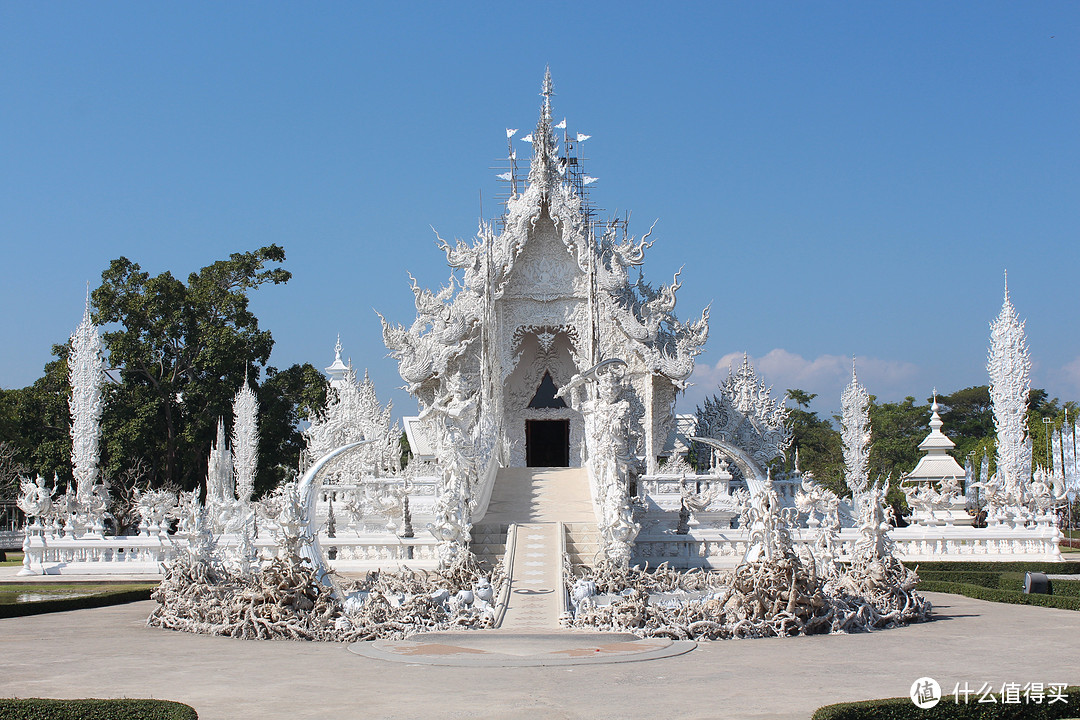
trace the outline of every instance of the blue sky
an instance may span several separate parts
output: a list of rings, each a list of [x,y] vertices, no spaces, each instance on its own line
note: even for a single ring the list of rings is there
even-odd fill
[[[682,412],[722,380],[730,360],[747,351],[778,391],[795,386],[821,394],[816,409],[835,410],[854,354],[870,392],[891,400],[984,383],[988,323],[1000,309],[1004,269],[1032,347],[1033,383],[1064,399],[1080,399],[1080,337],[1076,332],[1080,213],[1080,4],[1047,2],[699,3],[392,4],[388,3],[4,3],[0,4],[0,244],[2,252],[0,387],[28,385],[80,319],[86,280],[96,283],[110,259],[124,254],[154,273],[169,269],[179,277],[229,253],[276,242],[286,247],[291,283],[258,291],[252,305],[277,342],[271,364],[330,364],[335,335],[401,414],[414,408],[384,350],[374,309],[403,324],[414,316],[406,271],[429,287],[446,281],[447,271],[429,225],[446,237],[472,237],[482,195],[485,215],[493,215],[499,183],[490,167],[505,153],[505,127],[530,128],[536,120],[542,71],[549,63],[556,83],[555,112],[572,130],[593,135],[586,145],[595,203],[609,211],[634,211],[630,231],[640,235],[658,218],[645,275],[664,283],[685,264],[677,313],[687,319],[712,303],[711,336]]]

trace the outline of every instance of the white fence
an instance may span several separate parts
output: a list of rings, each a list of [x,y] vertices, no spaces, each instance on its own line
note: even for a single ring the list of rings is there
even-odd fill
[[[180,535],[165,536],[157,535],[106,537],[87,536],[76,538],[34,534],[24,542],[24,560],[21,575],[159,575],[163,573],[163,564],[175,557],[177,552],[187,544],[187,539]],[[403,566],[419,570],[436,568],[438,563],[435,539],[431,537],[403,538],[383,534],[377,535],[334,537],[319,537],[323,552],[327,554],[331,568],[344,574],[361,573],[373,570],[395,570]],[[281,549],[273,538],[260,537],[254,543],[259,556],[265,560],[273,559]],[[238,545],[239,539],[235,534],[217,537],[218,548]]]
[[[1063,535],[1051,525],[1017,529],[1005,528],[933,527],[913,526],[891,530],[889,534],[896,544],[897,555],[906,563],[925,561],[1018,561],[1051,562],[1062,561],[1059,545]],[[635,545],[633,564],[656,566],[664,561],[675,567],[732,568],[741,560],[749,546],[749,532],[742,529],[696,531],[686,535],[667,534],[639,536]],[[840,531],[837,545],[841,560],[849,560],[859,537],[858,529],[851,528]],[[814,543],[818,531],[807,529],[794,529],[791,534],[796,543]]]

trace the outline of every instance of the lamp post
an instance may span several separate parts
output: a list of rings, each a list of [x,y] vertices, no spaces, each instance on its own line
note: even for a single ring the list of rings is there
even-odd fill
[[[980,488],[977,483],[973,482],[974,499],[976,515],[980,509],[981,511],[980,498]],[[972,469],[972,479],[974,479],[975,473],[974,458],[977,453],[973,450],[967,454],[968,464]],[[979,478],[978,483],[984,482],[986,478]]]
[[[1050,436],[1052,419],[1048,417],[1043,417],[1042,421],[1044,425],[1046,448],[1046,454],[1047,472],[1052,472],[1053,468],[1050,461]]]

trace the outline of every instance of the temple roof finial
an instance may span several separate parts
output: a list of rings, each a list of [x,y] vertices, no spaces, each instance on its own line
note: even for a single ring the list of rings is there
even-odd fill
[[[88,325],[91,324],[91,303],[89,281],[86,282],[86,293],[84,313],[83,322]]]
[[[553,94],[553,85],[550,70],[550,66],[546,66],[544,79],[541,94],[544,98],[543,113],[543,119],[549,127],[552,119],[551,98]]]
[[[554,93],[550,70],[547,66],[545,72],[541,95],[543,99],[540,117],[535,131],[521,140],[533,143],[533,156],[530,169],[529,180],[530,184],[539,183],[545,194],[553,182],[552,177],[557,174],[555,166],[555,159],[557,144],[552,127],[552,109],[551,98]]]

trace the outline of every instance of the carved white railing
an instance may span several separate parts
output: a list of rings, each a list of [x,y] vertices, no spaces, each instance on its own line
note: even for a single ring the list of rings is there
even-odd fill
[[[33,535],[24,542],[24,566],[21,575],[60,574],[162,574],[164,563],[174,558],[179,548],[186,547],[187,539],[182,536],[150,536],[86,537],[76,538]],[[425,533],[423,537],[401,538],[387,534],[377,535],[349,535],[330,538],[324,535],[319,538],[323,550],[329,557],[328,564],[333,570],[344,573],[361,572],[378,569],[395,570],[403,566],[415,569],[434,569],[438,563],[435,539]],[[261,536],[253,542],[260,558],[268,561],[278,555],[280,548],[274,538]],[[224,535],[216,538],[219,549],[239,544],[240,538],[234,535]]]
[[[161,564],[175,556],[175,545],[173,540],[159,536],[103,537],[55,537],[35,534],[26,539],[23,546],[24,560],[20,575],[57,574],[160,574]]]
[[[122,537],[80,537],[32,535],[24,542],[24,574],[161,574],[164,564],[187,542],[183,536],[154,535]],[[899,557],[906,562],[964,560],[991,561],[1062,561],[1059,545],[1063,536],[1055,527],[1043,525],[1029,528],[911,527],[890,531]],[[332,569],[344,573],[357,573],[378,569],[394,570],[404,566],[419,570],[436,568],[438,561],[435,539],[425,532],[414,538],[401,538],[388,534],[348,534],[331,538],[322,533],[318,539]],[[655,566],[665,561],[676,567],[728,568],[738,564],[750,543],[745,529],[717,530],[694,530],[687,534],[641,534],[635,543],[632,564]],[[843,529],[837,541],[840,560],[849,560],[859,533],[857,529]],[[261,558],[268,561],[280,551],[274,538],[263,534],[253,542]],[[814,543],[817,530],[794,529],[791,536],[796,543]],[[238,536],[219,536],[219,547],[239,544]]]
[[[904,562],[965,560],[984,561],[1062,561],[1060,550],[1061,532],[1052,527],[1039,526],[1031,528],[1011,529],[953,527],[949,528],[914,527],[895,529],[889,533],[896,544],[896,554]],[[670,534],[638,536],[632,563],[654,566],[664,562],[676,567],[729,568],[739,563],[749,546],[749,532],[742,529],[718,531],[700,531],[685,535]],[[836,543],[841,561],[849,560],[860,532],[856,529],[843,529]],[[816,530],[794,529],[791,535],[796,544],[812,544],[817,536]]]

